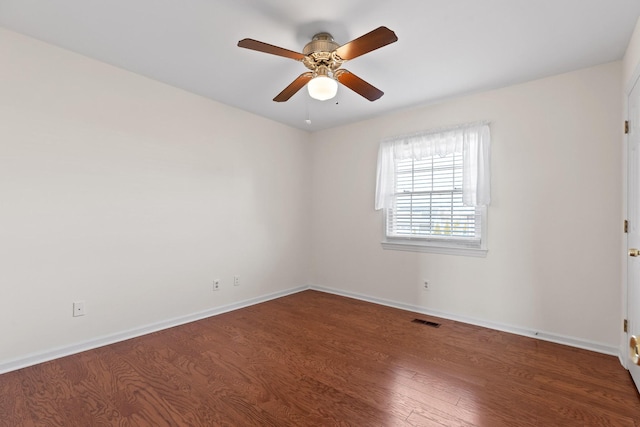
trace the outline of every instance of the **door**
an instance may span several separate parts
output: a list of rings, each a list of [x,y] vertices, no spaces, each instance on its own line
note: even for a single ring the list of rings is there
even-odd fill
[[[628,219],[629,223],[627,241],[629,257],[627,259],[627,310],[628,328],[627,338],[628,342],[627,351],[627,365],[637,387],[640,392],[640,78],[630,93],[628,100],[628,115],[629,123],[628,146],[628,166],[627,183]]]

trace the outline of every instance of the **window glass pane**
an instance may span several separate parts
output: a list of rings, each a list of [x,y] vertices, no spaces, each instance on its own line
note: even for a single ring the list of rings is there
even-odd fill
[[[407,159],[396,162],[396,186],[393,206],[387,211],[387,235],[395,237],[433,239],[442,240],[479,240],[479,214],[474,207],[464,206],[462,202],[462,155],[458,152],[443,157],[437,156],[419,160]]]

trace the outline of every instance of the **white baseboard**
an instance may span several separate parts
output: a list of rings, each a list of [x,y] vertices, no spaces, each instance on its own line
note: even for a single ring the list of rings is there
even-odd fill
[[[0,374],[16,370],[48,361],[111,344],[173,327],[232,311],[303,291],[309,289],[308,285],[281,291],[219,307],[151,324],[121,332],[104,336],[38,353],[34,353],[21,358],[6,362],[0,364]]]
[[[519,327],[467,317],[425,308],[390,300],[382,299],[361,294],[326,287],[311,285],[310,289],[352,298],[400,309],[464,323],[538,339],[583,349],[614,356],[620,357],[620,351],[617,347],[572,337],[541,331],[537,331]]]
[[[398,302],[332,288],[317,286],[300,286],[227,305],[147,325],[137,328],[42,352],[31,354],[21,358],[0,364],[0,374],[89,350],[184,324],[243,308],[310,289],[322,292],[343,296],[413,312],[456,321],[515,334],[539,339],[619,357],[623,361],[619,348],[576,338],[545,332],[530,330],[523,328],[456,315]]]

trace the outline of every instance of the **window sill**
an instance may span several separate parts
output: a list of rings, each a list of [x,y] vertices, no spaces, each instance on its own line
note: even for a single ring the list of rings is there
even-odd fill
[[[476,257],[487,257],[488,249],[476,248],[449,247],[428,245],[420,243],[383,241],[381,244],[383,249],[388,250],[408,251],[413,252],[436,253],[440,254]]]

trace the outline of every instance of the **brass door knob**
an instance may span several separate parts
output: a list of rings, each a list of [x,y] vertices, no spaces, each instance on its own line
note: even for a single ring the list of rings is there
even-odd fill
[[[631,336],[629,344],[630,350],[630,356],[633,363],[637,365],[640,365],[640,342],[639,342],[637,337],[635,336]]]
[[[640,256],[640,250],[634,248],[630,248],[628,251],[628,255],[632,257],[636,257]]]

